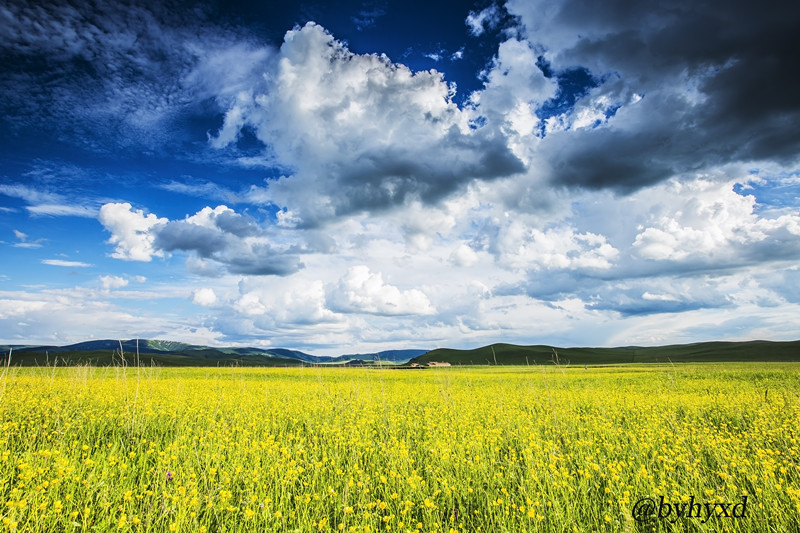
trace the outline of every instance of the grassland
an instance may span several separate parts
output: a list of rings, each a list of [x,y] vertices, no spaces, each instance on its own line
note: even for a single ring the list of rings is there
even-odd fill
[[[447,368],[423,371],[332,368],[6,368],[0,380],[0,529],[7,531],[179,531],[183,532],[294,531],[481,531],[486,532],[553,531],[667,531],[800,532],[800,363],[748,364],[630,365],[588,369],[558,366]],[[742,516],[707,515],[675,519],[675,515],[639,522],[631,511],[643,497],[670,503],[744,503]]]

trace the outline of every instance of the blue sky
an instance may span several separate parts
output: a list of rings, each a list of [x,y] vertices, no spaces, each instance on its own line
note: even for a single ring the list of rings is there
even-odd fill
[[[772,10],[747,2],[520,0],[468,2],[120,2],[94,7],[71,1],[45,6],[11,0],[0,11],[0,343],[65,344],[95,338],[158,338],[202,344],[286,347],[321,354],[406,348],[471,347],[498,341],[569,346],[651,345],[700,340],[800,339],[800,134],[800,78],[795,61],[800,6],[789,1]]]

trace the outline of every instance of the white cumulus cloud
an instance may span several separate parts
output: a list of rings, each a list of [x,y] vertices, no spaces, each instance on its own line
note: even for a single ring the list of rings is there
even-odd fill
[[[756,213],[756,196],[740,194],[734,191],[735,182],[726,180],[697,179],[692,181],[679,182],[673,181],[655,189],[666,193],[659,196],[661,201],[651,207],[650,221],[640,227],[633,244],[634,251],[641,258],[659,261],[667,260],[672,261],[690,260],[707,262],[714,261],[748,263],[760,254],[761,260],[800,253],[800,216],[793,213],[773,215]]]
[[[426,294],[417,289],[401,290],[395,286],[385,283],[381,273],[372,273],[368,267],[363,265],[350,267],[347,273],[329,293],[329,302],[334,310],[381,315],[426,315],[436,313]]]
[[[129,281],[119,276],[106,275],[99,278],[101,283],[102,289],[107,292],[113,289],[116,289],[124,287],[128,285]]]
[[[314,225],[337,216],[368,211],[379,211],[419,200],[431,204],[477,179],[493,179],[525,170],[498,129],[499,123],[474,130],[469,127],[472,110],[459,108],[452,99],[453,89],[436,70],[415,72],[401,64],[392,63],[385,55],[356,55],[317,24],[312,23],[288,32],[266,80],[269,86],[242,91],[232,100],[221,128],[211,143],[219,148],[234,141],[243,127],[249,126],[282,164],[295,170],[294,174],[270,183],[266,198],[277,206],[290,208],[295,225]]]
[[[214,208],[206,207],[182,220],[170,220],[151,214],[146,215],[140,210],[134,210],[129,203],[110,203],[101,207],[99,220],[112,235],[108,242],[117,245],[112,257],[127,260],[150,261],[153,256],[159,256],[178,251],[196,254],[189,265],[195,273],[218,275],[219,267],[233,273],[252,275],[288,275],[303,267],[297,256],[272,246],[264,229],[255,221],[223,205]]]
[[[167,219],[158,217],[152,213],[146,214],[140,209],[134,210],[130,203],[108,203],[101,207],[98,219],[101,223],[111,234],[109,243],[117,245],[111,257],[124,260],[145,261],[150,261],[153,256],[163,256],[163,252],[153,247],[155,236],[152,230],[155,226],[166,224]]]
[[[205,287],[205,288],[196,289],[192,295],[192,303],[202,306],[212,306],[217,303],[218,299],[216,294],[214,290],[210,288]]]

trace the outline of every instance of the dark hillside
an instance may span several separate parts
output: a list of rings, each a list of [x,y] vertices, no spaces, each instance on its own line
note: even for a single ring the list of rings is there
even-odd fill
[[[635,363],[698,362],[777,362],[800,361],[800,341],[777,342],[763,341],[744,342],[711,342],[651,347],[581,348],[561,348],[542,345],[526,346],[499,343],[470,350],[436,349],[412,360],[411,363],[424,364],[431,361],[448,362],[453,365],[519,365],[556,364],[556,357],[561,365],[585,365]]]

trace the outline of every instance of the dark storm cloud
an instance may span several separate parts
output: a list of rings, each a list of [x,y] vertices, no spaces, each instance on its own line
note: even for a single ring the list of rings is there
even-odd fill
[[[550,174],[554,183],[593,188],[609,187],[626,191],[630,191],[655,183],[692,168],[696,161],[696,148],[685,135],[675,129],[664,129],[663,124],[644,126],[636,132],[610,128],[552,133],[543,143],[543,164],[550,169]],[[713,163],[705,158],[704,164]]]
[[[698,3],[689,1],[595,2],[584,0],[562,1],[551,18],[536,23],[537,3],[510,2],[523,14],[529,40],[542,45],[555,68],[586,67],[599,79],[614,80],[618,76],[629,91],[645,97],[628,109],[626,121],[612,120],[608,125],[577,132],[568,131],[563,138],[545,138],[540,156],[550,165],[552,182],[596,188],[609,187],[630,190],[676,175],[735,161],[772,160],[786,165],[796,162],[800,153],[800,137],[795,133],[800,119],[800,73],[795,56],[800,47],[800,4],[791,1],[768,5],[747,1],[715,1]],[[610,94],[608,84],[591,91],[593,95]]]
[[[525,168],[522,162],[510,152],[504,139],[498,137],[481,139],[467,137],[453,130],[435,147],[431,147],[424,153],[417,150],[408,150],[401,146],[390,147],[383,150],[369,152],[331,172],[330,176],[339,178],[340,194],[336,195],[338,216],[360,211],[376,211],[402,204],[407,200],[418,199],[433,205],[472,179],[492,179],[523,172]]]
[[[218,228],[224,232],[232,234],[238,237],[250,237],[258,235],[262,233],[261,229],[255,221],[232,211],[226,211],[219,214],[215,217],[215,222]]]
[[[277,253],[268,247],[260,247],[255,249],[253,255],[249,257],[231,257],[225,263],[228,270],[232,273],[236,274],[260,276],[272,275],[277,276],[288,276],[302,269],[305,265],[295,256]]]
[[[202,257],[208,258],[228,248],[228,239],[225,234],[215,229],[202,226],[184,221],[171,221],[157,231],[154,243],[155,248],[170,252],[177,250],[186,251],[193,251]]]
[[[202,259],[209,259],[220,264],[232,274],[285,276],[296,272],[304,266],[296,255],[274,249],[265,241],[266,236],[256,221],[223,207],[219,207],[213,211],[207,208],[196,215],[185,220],[171,221],[154,227],[153,249],[157,251],[170,252],[178,251],[193,252]]]

